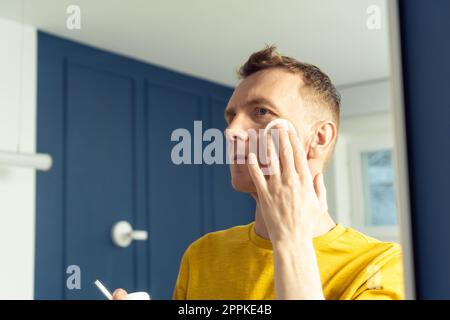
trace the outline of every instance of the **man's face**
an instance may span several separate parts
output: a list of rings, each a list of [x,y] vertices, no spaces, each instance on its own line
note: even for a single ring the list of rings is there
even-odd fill
[[[297,74],[293,74],[282,69],[277,69],[273,68],[264,70],[257,72],[246,78],[237,86],[225,110],[225,118],[228,124],[226,132],[228,138],[234,139],[234,151],[236,154],[238,140],[240,140],[241,145],[245,143],[245,157],[248,155],[249,147],[249,137],[247,134],[251,128],[258,133],[260,129],[264,129],[269,122],[277,118],[281,118],[289,120],[294,126],[301,138],[309,130],[310,120],[305,114],[304,101],[300,94],[300,88],[302,84],[302,78]],[[239,164],[234,160],[230,166],[232,185],[237,191],[253,193],[257,191],[247,170],[247,157],[244,164]],[[234,159],[244,155],[239,154]]]

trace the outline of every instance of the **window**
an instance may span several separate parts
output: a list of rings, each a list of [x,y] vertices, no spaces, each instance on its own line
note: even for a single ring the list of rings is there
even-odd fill
[[[396,204],[394,164],[393,153],[393,140],[390,134],[380,132],[377,134],[363,134],[358,136],[354,136],[348,141],[350,185],[351,221],[351,225],[358,230],[368,235],[383,241],[399,241],[399,236]]]
[[[388,149],[375,151],[363,152],[361,154],[363,188],[364,190],[365,217],[364,222],[366,227],[377,226],[392,226],[397,224],[397,218],[394,183],[394,172],[392,164],[392,150]]]

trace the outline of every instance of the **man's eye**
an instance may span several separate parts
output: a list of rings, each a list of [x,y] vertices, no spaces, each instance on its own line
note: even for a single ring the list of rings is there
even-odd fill
[[[270,113],[270,110],[267,109],[262,107],[258,107],[256,108],[255,109],[255,115],[258,116],[264,116]]]

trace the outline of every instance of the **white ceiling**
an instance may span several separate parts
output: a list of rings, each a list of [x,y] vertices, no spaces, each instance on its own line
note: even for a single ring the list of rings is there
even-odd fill
[[[28,23],[48,32],[159,65],[221,83],[231,85],[236,85],[235,71],[245,61],[249,54],[262,48],[265,43],[275,43],[282,53],[317,65],[330,75],[336,84],[344,85],[389,77],[388,43],[385,6],[385,0],[243,0],[110,0],[23,0],[24,6],[22,11],[22,0],[0,0],[0,16]],[[81,30],[70,30],[66,28],[66,7],[72,3],[81,7]],[[377,4],[382,8],[381,30],[369,30],[366,26],[367,6]]]

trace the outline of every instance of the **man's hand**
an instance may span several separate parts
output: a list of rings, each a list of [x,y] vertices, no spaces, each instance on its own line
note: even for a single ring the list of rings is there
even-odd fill
[[[327,212],[326,190],[323,181],[323,175],[319,174],[313,179],[310,172],[305,151],[296,133],[292,129],[288,131],[278,126],[280,140],[279,147],[280,160],[278,159],[273,141],[270,136],[267,142],[272,174],[267,180],[258,164],[255,153],[249,154],[249,171],[257,190],[257,204],[266,226],[274,251],[275,288],[278,299],[323,299],[323,294],[319,272],[312,240],[314,228],[319,218]]]
[[[121,300],[128,294],[124,289],[118,288],[120,289],[116,289],[113,293],[113,300]]]
[[[319,174],[313,179],[310,172],[305,151],[296,134],[292,129],[288,131],[277,126],[280,139],[279,147],[280,161],[277,156],[273,141],[269,136],[267,144],[272,175],[266,180],[257,162],[255,153],[249,154],[249,171],[257,190],[258,205],[264,219],[271,240],[273,244],[295,241],[301,239],[311,239],[315,225],[320,216],[327,212],[326,190],[323,181],[323,175]]]

